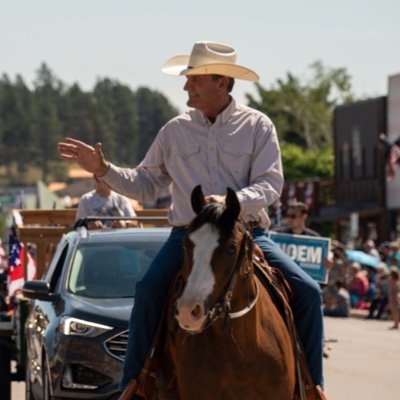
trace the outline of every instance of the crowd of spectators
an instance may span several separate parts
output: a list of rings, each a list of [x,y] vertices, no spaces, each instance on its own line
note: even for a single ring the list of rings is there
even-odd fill
[[[400,255],[398,242],[384,242],[377,247],[372,239],[368,239],[363,242],[357,253],[361,255],[358,260],[354,259],[353,254],[346,246],[336,241],[332,241],[332,258],[328,267],[328,283],[323,287],[324,301],[324,312],[326,316],[348,317],[352,309],[367,310],[366,319],[384,319],[393,321],[392,329],[399,329]],[[377,262],[371,262],[374,258]],[[364,253],[368,257],[363,257]]]
[[[324,304],[324,312],[325,316],[342,317],[349,317],[352,309],[364,310],[367,314],[365,319],[393,319],[392,329],[399,329],[400,253],[400,242],[383,242],[377,247],[373,239],[367,238],[355,249],[350,249],[346,245],[335,240],[332,241],[332,256],[324,261],[324,265],[328,271],[327,284],[322,284]],[[319,233],[307,227],[309,212],[307,204],[298,201],[290,204],[287,209],[283,225],[271,228],[276,232],[296,235],[319,236]]]

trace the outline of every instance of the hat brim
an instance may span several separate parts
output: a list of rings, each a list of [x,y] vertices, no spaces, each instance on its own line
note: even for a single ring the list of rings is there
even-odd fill
[[[215,74],[242,80],[253,81],[259,81],[259,76],[254,71],[242,66],[234,64],[223,63],[205,64],[192,68],[188,68],[189,56],[176,56],[169,59],[162,68],[162,72],[171,75],[179,76],[180,75],[192,75]]]

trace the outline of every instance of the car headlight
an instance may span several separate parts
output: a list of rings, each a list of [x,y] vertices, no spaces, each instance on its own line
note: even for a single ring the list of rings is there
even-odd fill
[[[61,323],[60,327],[62,334],[67,335],[73,335],[89,337],[95,337],[100,335],[109,330],[113,329],[113,327],[75,318],[71,317],[64,317]]]

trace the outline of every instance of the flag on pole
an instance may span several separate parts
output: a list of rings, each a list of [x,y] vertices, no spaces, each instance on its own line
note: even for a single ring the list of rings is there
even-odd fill
[[[395,178],[396,172],[396,167],[400,160],[400,148],[397,144],[393,144],[390,149],[389,151],[389,155],[386,164],[386,171],[387,181],[390,182]]]
[[[15,226],[11,227],[11,232],[9,236],[9,244],[8,267],[8,295],[11,299],[17,292],[21,290],[25,281],[25,268],[27,268],[28,274],[27,273],[28,280],[35,279],[36,277],[36,267],[35,260],[29,252],[26,252],[27,260],[25,258],[24,244],[20,243],[17,238]]]

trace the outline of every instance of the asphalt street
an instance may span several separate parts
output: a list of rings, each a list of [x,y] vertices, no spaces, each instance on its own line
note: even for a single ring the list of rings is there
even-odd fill
[[[400,381],[399,377],[400,367],[400,330],[388,330],[393,324],[389,321],[364,320],[365,312],[359,312],[357,316],[346,319],[336,318],[325,318],[325,336],[330,348],[327,352],[329,356],[324,362],[325,376],[325,389],[329,400],[400,400]]]
[[[388,330],[391,325],[391,321],[363,320],[364,313],[358,313],[347,319],[325,318],[325,336],[327,341],[326,350],[329,357],[324,359],[325,379],[325,388],[328,400],[400,400],[400,331]],[[23,383],[12,383],[12,400],[23,400],[25,396]]]

